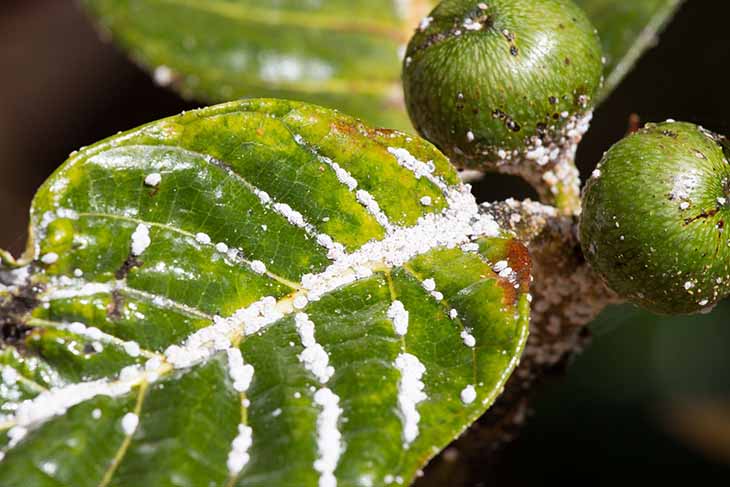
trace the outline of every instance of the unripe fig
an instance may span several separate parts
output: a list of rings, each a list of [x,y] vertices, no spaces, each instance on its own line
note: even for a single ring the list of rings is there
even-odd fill
[[[492,168],[511,159],[522,159],[525,154],[543,165],[555,158],[562,146],[572,143],[587,129],[586,116],[601,82],[602,54],[597,33],[581,9],[569,0],[447,0],[442,2],[423,20],[409,44],[404,62],[403,79],[407,108],[415,128],[448,155],[456,165]]]
[[[650,124],[619,142],[606,153],[584,190],[580,234],[582,248],[590,264],[602,275],[608,286],[625,299],[661,314],[681,314],[697,312],[711,307],[730,292],[730,239],[725,227],[730,221],[730,169],[726,139],[692,124],[669,121],[661,124]]]

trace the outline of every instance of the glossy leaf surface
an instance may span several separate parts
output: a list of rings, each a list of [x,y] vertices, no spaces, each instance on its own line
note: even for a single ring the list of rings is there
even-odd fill
[[[0,323],[4,332],[0,357],[0,484],[4,486],[119,486],[378,485],[411,481],[420,467],[488,409],[517,363],[527,335],[529,259],[525,248],[502,232],[490,217],[479,215],[477,204],[445,158],[427,143],[398,132],[371,129],[353,119],[312,105],[270,100],[248,100],[185,113],[113,137],[73,154],[39,190],[32,205],[31,240],[27,257],[17,262],[4,253],[0,267]]]

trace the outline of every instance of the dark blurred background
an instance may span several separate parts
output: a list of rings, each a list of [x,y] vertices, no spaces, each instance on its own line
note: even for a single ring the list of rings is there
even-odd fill
[[[564,378],[545,384],[534,404],[535,412],[521,438],[508,449],[498,475],[499,486],[556,485],[634,485],[641,481],[674,485],[691,478],[692,483],[729,482],[730,464],[730,303],[723,303],[710,315],[673,318],[657,317],[628,306],[608,308],[592,326],[593,344],[573,362]],[[36,188],[74,150],[117,132],[197,106],[160,87],[97,34],[82,13],[68,0],[0,0],[0,240],[0,247],[19,253],[25,245],[28,206]],[[593,125],[579,151],[582,173],[589,173],[603,152],[626,132],[630,114],[638,114],[643,122],[671,118],[695,122],[721,133],[730,133],[730,101],[727,92],[730,57],[730,2],[723,0],[688,0],[661,38],[661,43],[647,54],[614,94],[596,112]],[[517,180],[491,177],[474,185],[481,201],[530,195],[529,189]]]

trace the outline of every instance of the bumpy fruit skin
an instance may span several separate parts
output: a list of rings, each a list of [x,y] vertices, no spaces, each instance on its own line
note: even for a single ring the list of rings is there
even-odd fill
[[[561,140],[568,125],[576,126],[580,118],[590,109],[592,100],[601,83],[602,55],[598,35],[582,10],[569,0],[447,0],[440,3],[422,22],[409,44],[404,62],[403,80],[407,109],[416,129],[444,152],[458,165],[487,167],[505,158],[505,154],[520,153]]]
[[[607,152],[584,190],[580,234],[582,248],[592,267],[601,274],[609,287],[626,299],[660,314],[688,314],[708,309],[730,292],[730,225],[730,168],[726,139],[689,123],[667,122],[659,124],[650,124],[616,144]]]

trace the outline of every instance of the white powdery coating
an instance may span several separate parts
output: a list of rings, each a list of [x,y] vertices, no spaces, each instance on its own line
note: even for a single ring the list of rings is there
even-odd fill
[[[314,334],[315,326],[306,313],[297,313],[295,316],[295,325],[304,349],[298,356],[304,367],[317,377],[320,383],[324,384],[331,378],[334,373],[334,368],[329,365],[329,357],[327,353],[321,345],[317,343]]]
[[[308,303],[308,300],[306,296],[300,294],[293,298],[292,304],[295,309],[300,310],[306,307]]]
[[[456,319],[458,316],[458,312],[456,309],[452,308],[449,312],[449,317],[452,319]]]
[[[144,184],[151,187],[157,187],[160,183],[162,178],[160,173],[151,173],[146,176],[144,180]]]
[[[435,290],[436,289],[436,285],[434,279],[430,278],[425,280],[422,283],[423,288],[427,291],[431,292]]]
[[[335,487],[337,483],[334,473],[342,450],[341,440],[342,436],[338,427],[338,423],[342,410],[339,405],[340,398],[329,389],[325,387],[316,391],[314,395],[314,402],[322,408],[317,420],[317,436],[318,458],[314,461],[313,468],[320,473],[318,487]]]
[[[123,344],[123,347],[125,351],[128,355],[132,357],[136,357],[140,355],[140,348],[139,344],[133,341],[128,341]]]
[[[253,260],[250,264],[251,269],[258,274],[263,274],[267,271],[266,265],[262,262],[258,260]]]
[[[128,341],[125,342],[114,336],[105,333],[95,327],[88,327],[84,324],[80,322],[73,322],[67,325],[60,325],[58,329],[63,329],[75,334],[96,341],[92,345],[97,352],[103,351],[103,348],[100,342],[120,346],[130,357],[138,357],[141,353],[141,348],[135,341]]]
[[[20,426],[15,426],[8,431],[7,435],[9,439],[8,446],[10,448],[12,448],[18,444],[28,433],[28,429],[24,427]]]
[[[131,436],[135,431],[139,423],[139,417],[134,413],[131,412],[124,415],[121,421],[121,425],[124,432],[127,436]]]
[[[368,211],[376,220],[379,224],[385,228],[389,234],[393,228],[387,217],[380,208],[377,202],[371,194],[364,190],[358,190],[356,193],[356,198]]]
[[[4,366],[2,370],[2,379],[5,385],[14,385],[17,381],[19,377],[17,371],[13,368],[9,366]]]
[[[55,286],[49,288],[45,295],[47,300],[53,300],[66,299],[76,297],[91,296],[98,294],[110,293],[114,291],[115,287],[113,284],[107,283],[94,283],[79,281],[71,282],[72,286],[64,288],[56,287],[55,284],[65,285],[61,282],[52,280],[51,284]]]
[[[281,203],[273,201],[269,194],[257,188],[252,188],[252,190],[264,206],[271,209],[278,214],[282,216],[291,224],[302,229],[310,236],[315,238],[318,244],[324,247],[329,251],[327,255],[330,259],[338,259],[344,252],[344,246],[336,242],[329,236],[325,234],[318,234],[316,229],[311,223],[307,222],[303,215],[286,203]],[[338,168],[340,171],[344,171],[335,163],[326,158],[319,157],[320,160]],[[295,134],[294,139],[301,145],[305,145],[301,136]],[[351,183],[358,184],[351,176],[347,183],[349,188]],[[338,173],[338,178],[345,175]],[[262,226],[265,231],[266,226]]]
[[[467,405],[472,403],[476,399],[477,395],[476,391],[473,385],[468,385],[461,391],[460,395],[462,402]]]
[[[418,27],[420,31],[423,31],[428,28],[431,23],[433,20],[433,18],[429,16],[423,18],[420,22]]]
[[[154,81],[160,86],[168,86],[173,82],[174,78],[174,74],[172,70],[168,67],[164,65],[159,65],[161,66],[156,67],[153,74]]]
[[[211,243],[211,239],[209,235],[203,232],[199,232],[195,234],[195,239],[198,243],[202,244],[207,245]]]
[[[267,296],[238,311],[228,318],[215,317],[213,325],[201,329],[188,337],[182,346],[172,345],[165,350],[165,356],[167,361],[176,368],[190,367],[207,359],[218,351],[230,349],[230,338],[242,330],[248,335],[255,333],[265,326],[279,320],[283,315],[276,307],[276,299],[271,296]]]
[[[335,172],[337,177],[339,181],[347,186],[350,191],[354,191],[357,187],[358,184],[357,181],[351,174],[336,163],[325,157],[320,158],[329,164]]]
[[[403,432],[404,442],[406,446],[415,440],[419,433],[418,424],[420,420],[420,415],[417,410],[416,405],[429,397],[424,392],[425,385],[421,380],[426,370],[425,366],[414,355],[407,353],[402,353],[395,359],[395,366],[400,372],[401,378],[398,384],[398,403],[403,423]]]
[[[473,348],[476,344],[476,342],[475,337],[466,330],[463,330],[460,334],[461,337],[464,343],[467,347]]]
[[[227,244],[223,242],[218,242],[215,246],[216,250],[221,253],[227,254],[230,250]]]
[[[147,225],[140,223],[136,228],[132,235],[131,251],[133,255],[138,256],[140,255],[147,249],[151,242],[149,234],[149,228]]]
[[[479,249],[479,244],[475,243],[468,243],[461,246],[462,251],[467,252],[477,252]]]
[[[409,314],[402,303],[401,301],[395,300],[388,309],[387,314],[388,318],[392,321],[395,333],[401,336],[406,335],[408,330]]]
[[[311,225],[307,224],[307,223],[304,219],[303,215],[299,212],[291,208],[288,204],[282,203],[275,203],[273,206],[276,212],[283,216],[293,225],[301,228],[312,229]]]
[[[414,227],[397,227],[382,240],[368,242],[355,252],[344,256],[331,264],[325,271],[317,275],[309,274],[302,277],[302,286],[308,293],[309,301],[316,301],[324,294],[337,288],[372,275],[371,268],[384,265],[393,267],[401,265],[416,256],[427,252],[437,247],[454,248],[468,242],[474,237],[488,236],[495,237],[500,234],[500,228],[491,216],[479,214],[478,207],[467,186],[462,186],[457,190],[451,190],[447,195],[449,207],[438,214],[428,214],[420,218]]]
[[[260,190],[254,189],[254,193],[259,199],[263,205],[267,205],[271,202],[271,198],[269,194],[264,191]]]
[[[48,253],[47,253],[41,257],[41,262],[48,265],[55,263],[58,260],[59,256],[54,252],[50,252]]]
[[[239,392],[246,392],[250,386],[254,373],[254,367],[249,364],[244,364],[243,358],[241,352],[238,348],[227,348],[228,368],[229,374],[233,382],[234,389]]]
[[[248,425],[239,424],[238,429],[238,433],[232,442],[227,461],[227,468],[232,476],[238,475],[248,462],[249,462],[250,458],[248,451],[252,444],[252,430]]]
[[[319,154],[312,148],[308,147],[303,137],[295,133],[294,138],[296,142],[306,148],[316,156],[319,161],[324,163],[333,169],[339,181],[348,187],[351,192],[356,188],[358,184],[356,179],[345,169],[328,157]]]
[[[501,260],[496,263],[493,268],[494,272],[498,273],[498,274],[509,268],[509,263],[505,260]]]
[[[408,149],[402,148],[397,148],[389,147],[388,152],[395,156],[398,163],[403,167],[411,171],[417,179],[424,177],[445,192],[447,188],[446,184],[439,178],[433,175],[435,167],[432,161],[425,163],[419,160],[409,153]]]
[[[323,233],[317,234],[316,240],[319,245],[329,250],[328,251],[327,257],[333,260],[336,260],[342,257],[347,253],[343,245],[334,241],[329,235]]]
[[[431,206],[432,204],[432,198],[429,196],[425,196],[420,199],[420,203],[424,206]]]

